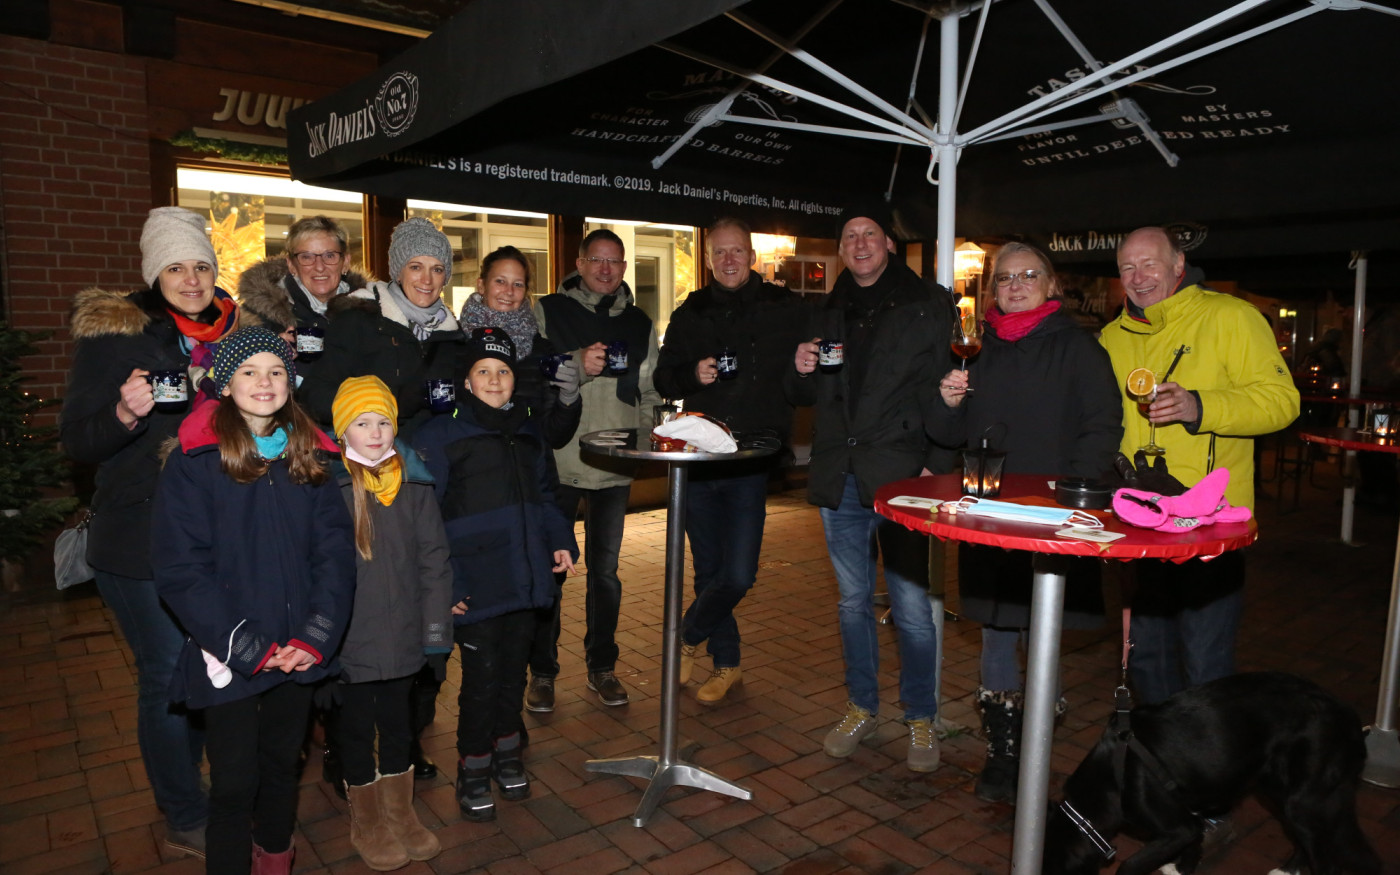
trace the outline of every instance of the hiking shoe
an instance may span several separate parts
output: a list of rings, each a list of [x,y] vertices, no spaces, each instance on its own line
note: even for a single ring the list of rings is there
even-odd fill
[[[173,850],[179,852],[202,859],[206,858],[206,848],[205,827],[201,826],[190,830],[183,830],[167,829],[165,840],[166,845]]]
[[[932,718],[907,721],[909,736],[907,752],[907,765],[910,770],[917,772],[931,772],[937,769],[941,761],[939,741],[937,737],[935,723]]]
[[[693,645],[682,642],[681,644],[679,678],[679,684],[683,686],[690,682],[693,671],[694,665],[697,654],[698,645]]]
[[[740,667],[729,667],[717,668],[706,682],[701,686],[696,695],[697,701],[703,704],[714,704],[720,702],[726,695],[732,685],[742,681],[742,672]]]
[[[527,691],[525,703],[526,710],[537,713],[547,713],[554,711],[555,699],[554,686],[555,678],[551,677],[532,676]]]
[[[520,801],[530,797],[531,791],[529,778],[524,768],[520,750],[518,746],[511,750],[496,749],[493,753],[492,766],[492,774],[501,791],[502,797],[509,801]]]
[[[589,673],[587,677],[587,687],[598,694],[600,700],[604,705],[611,706],[625,705],[629,703],[629,695],[625,688],[612,670]]]
[[[847,757],[854,753],[862,740],[874,732],[878,725],[878,719],[874,714],[848,701],[846,715],[826,736],[824,742],[824,750],[829,756],[841,758]]]

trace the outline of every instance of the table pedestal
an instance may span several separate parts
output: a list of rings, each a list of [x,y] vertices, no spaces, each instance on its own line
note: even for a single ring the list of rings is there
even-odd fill
[[[1026,656],[1026,690],[1022,729],[1022,743],[1017,796],[1021,803],[1016,806],[1013,838],[1012,875],[1039,875],[1041,868],[1046,823],[1045,806],[1038,802],[1049,798],[1050,757],[1054,726],[1054,708],[1058,695],[1060,645],[1062,629],[1062,612],[1066,576],[1053,570],[1054,558],[1035,553],[1028,650]]]
[[[683,597],[685,534],[685,496],[688,477],[686,462],[669,461],[669,480],[666,546],[660,726],[661,748],[659,755],[615,758],[586,761],[585,767],[588,771],[648,779],[649,784],[632,819],[634,826],[643,827],[656,809],[668,789],[673,786],[687,786],[722,793],[746,800],[752,799],[752,793],[708,770],[679,760],[676,741],[680,690],[679,680],[681,607]]]
[[[1375,723],[1370,727],[1366,740],[1367,762],[1362,774],[1363,780],[1376,785],[1389,788],[1400,788],[1400,737],[1395,726],[1395,715],[1400,702],[1400,628],[1400,536],[1398,536],[1384,654],[1382,663]]]

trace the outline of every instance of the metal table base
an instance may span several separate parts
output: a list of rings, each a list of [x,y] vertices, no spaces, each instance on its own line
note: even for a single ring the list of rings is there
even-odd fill
[[[688,461],[674,458],[677,454],[667,454],[663,457],[669,466],[668,511],[667,515],[660,725],[661,754],[591,760],[584,765],[589,772],[621,775],[645,779],[649,783],[632,818],[633,826],[643,827],[660,804],[667,790],[676,785],[722,793],[745,800],[753,799],[751,791],[725,779],[709,770],[681,760],[677,752],[677,734],[680,688],[679,676],[681,624],[685,557],[685,497],[688,479]]]

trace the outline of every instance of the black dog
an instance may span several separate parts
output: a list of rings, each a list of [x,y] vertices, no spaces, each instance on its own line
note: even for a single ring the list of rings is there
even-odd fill
[[[1381,862],[1359,827],[1355,810],[1357,787],[1366,756],[1363,730],[1354,711],[1312,683],[1280,672],[1233,675],[1180,693],[1160,704],[1133,709],[1129,721],[1118,718],[1065,784],[1065,803],[1052,805],[1048,821],[1043,872],[1052,875],[1093,875],[1107,862],[1113,838],[1122,831],[1144,840],[1145,847],[1121,863],[1117,875],[1145,875],[1159,868],[1185,875],[1194,872],[1202,857],[1203,817],[1222,817],[1249,793],[1256,793],[1281,822],[1295,849],[1289,861],[1271,875],[1379,873]]]

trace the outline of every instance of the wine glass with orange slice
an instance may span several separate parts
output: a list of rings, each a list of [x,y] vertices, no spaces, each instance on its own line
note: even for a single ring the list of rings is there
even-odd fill
[[[982,346],[982,327],[974,312],[960,312],[954,322],[951,344],[952,353],[962,359],[962,370],[967,371],[967,359],[975,356],[979,353]],[[968,386],[965,391],[971,393],[973,388]]]
[[[1144,416],[1149,416],[1149,405],[1155,400],[1158,383],[1156,375],[1148,368],[1136,368],[1129,373],[1126,383],[1128,393],[1137,403],[1139,412]],[[1165,449],[1155,443],[1155,424],[1149,420],[1149,442],[1144,446],[1139,447],[1140,451],[1150,455],[1159,455],[1165,453]]]

